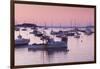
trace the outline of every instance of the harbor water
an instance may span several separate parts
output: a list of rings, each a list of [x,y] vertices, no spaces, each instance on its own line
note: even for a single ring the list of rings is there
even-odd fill
[[[67,45],[68,47],[68,51],[60,49],[61,50],[51,50],[53,49],[47,50],[33,50],[28,48],[28,46],[15,47],[15,65],[30,65],[45,64],[60,63],[78,62],[93,61],[94,61],[94,33],[90,35],[85,35],[84,33],[80,32],[81,33],[80,38],[75,38],[74,36],[70,36],[69,35]],[[23,28],[22,27],[20,31],[15,31],[15,39],[17,39],[17,37],[20,33],[21,34],[23,38],[26,38],[30,39],[29,45],[33,45],[31,44],[36,43],[38,44],[44,42],[42,41],[41,41],[39,37],[37,37],[32,34],[29,33],[32,32],[32,29],[29,28],[28,27],[26,31],[22,31]],[[55,41],[60,41],[61,39],[56,37],[52,35],[50,35],[51,30],[57,31],[60,30],[68,30],[70,29],[53,28],[55,29],[47,28],[49,29],[45,29],[46,35],[48,35],[53,38],[54,38]],[[38,29],[41,31],[43,31],[43,29]]]

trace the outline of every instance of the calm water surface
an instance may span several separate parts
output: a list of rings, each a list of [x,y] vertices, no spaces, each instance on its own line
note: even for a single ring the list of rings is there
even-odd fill
[[[63,49],[57,50],[35,50],[35,51],[31,49],[28,49],[27,46],[18,48],[15,48],[15,65],[28,65],[43,64],[58,63],[63,63],[74,62],[89,61],[94,61],[94,34],[93,34],[89,36],[83,34],[85,33],[81,33],[81,37],[79,39],[72,37],[68,37],[68,45],[67,43],[69,51],[64,50],[66,49],[61,50]],[[34,34],[30,34],[28,33],[33,31],[32,30],[28,28],[27,31],[19,31],[21,32],[16,31],[15,34],[15,39],[17,39],[17,37],[19,34],[20,33],[23,37],[24,38],[29,38],[31,40],[29,44],[32,45],[30,44],[37,43],[42,43],[42,42],[39,37],[36,37],[32,35]],[[55,36],[50,35],[50,31],[51,29],[44,30],[48,33],[45,34],[52,36],[51,37],[55,39],[55,41],[60,41],[60,38],[56,38]],[[52,29],[55,30],[56,31],[60,29]],[[61,29],[64,30],[69,30],[67,29]],[[43,31],[42,28],[41,31]]]

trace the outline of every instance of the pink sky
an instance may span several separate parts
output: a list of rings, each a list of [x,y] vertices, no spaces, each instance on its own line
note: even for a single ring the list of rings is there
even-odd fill
[[[94,8],[84,8],[80,7],[82,8],[76,7],[66,7],[54,6],[38,5],[21,4],[20,4],[15,4],[15,22],[16,24],[29,23],[35,23],[39,25],[46,25],[44,24],[48,25],[52,26],[50,25],[55,25],[59,26],[61,24],[63,26],[68,26],[72,24],[75,25],[80,25],[84,26],[82,25],[87,25],[91,24],[94,25]]]

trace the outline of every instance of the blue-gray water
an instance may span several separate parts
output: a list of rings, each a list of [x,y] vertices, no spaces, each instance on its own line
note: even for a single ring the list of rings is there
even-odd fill
[[[58,63],[62,63],[75,62],[79,62],[83,61],[81,62],[88,61],[94,61],[94,34],[90,35],[89,36],[84,34],[85,33],[81,33],[81,37],[79,39],[72,37],[68,37],[68,45],[67,43],[69,51],[64,50],[66,49],[60,50],[39,50],[35,51],[31,49],[28,49],[26,45],[26,47],[15,48],[15,65],[30,65],[43,64]],[[42,41],[38,38],[40,37],[36,37],[32,35],[34,34],[30,34],[28,33],[32,31],[33,30],[29,29],[26,31],[19,31],[21,32],[16,31],[15,34],[15,40],[19,34],[19,33],[25,38],[30,38],[30,40],[31,40],[29,44],[31,45],[33,43],[42,43]],[[46,34],[49,35],[53,38],[56,40],[54,41],[60,41],[60,39],[55,37],[56,36],[52,36],[49,34],[51,29],[46,29],[48,30],[44,30],[48,33]],[[58,29],[52,29],[56,31]],[[61,29],[64,30],[68,30],[66,29]]]

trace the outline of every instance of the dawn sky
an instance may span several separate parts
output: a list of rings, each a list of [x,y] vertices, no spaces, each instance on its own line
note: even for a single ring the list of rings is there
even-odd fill
[[[61,25],[63,26],[78,25],[83,25],[81,26],[88,25],[94,25],[94,8],[85,8],[79,7],[81,8],[77,7],[66,7],[54,6],[38,5],[21,4],[20,4],[15,4],[15,22],[16,24],[29,23],[33,23],[39,25],[45,25],[45,24],[50,26],[54,25],[53,26],[57,25],[57,26]]]

